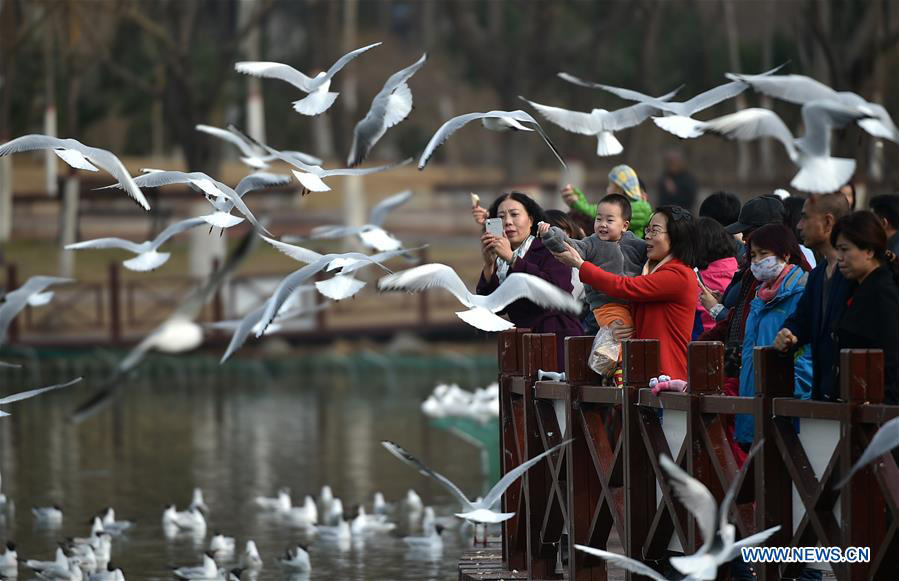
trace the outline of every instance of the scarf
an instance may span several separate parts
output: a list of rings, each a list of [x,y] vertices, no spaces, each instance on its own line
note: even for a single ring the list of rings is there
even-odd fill
[[[767,303],[776,297],[786,277],[796,266],[788,263],[782,270],[779,276],[771,281],[760,285],[757,291],[756,296]]]
[[[655,266],[650,269],[649,264],[650,260],[647,260],[643,267],[641,275],[643,276],[654,273],[657,270],[663,265],[667,263],[673,259],[673,255],[669,254],[665,258],[658,262]]]
[[[503,283],[507,276],[512,262],[507,262],[497,256],[496,263],[497,264],[496,273],[500,284]],[[517,248],[513,252],[513,261],[516,259],[522,259],[529,249],[535,238],[532,234]]]

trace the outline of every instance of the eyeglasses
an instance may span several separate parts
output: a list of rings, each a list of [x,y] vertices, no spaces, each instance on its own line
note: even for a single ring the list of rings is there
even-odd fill
[[[654,228],[649,228],[645,230],[645,238],[651,238],[659,236],[661,234],[667,233],[667,230],[663,230],[657,227],[652,227]]]

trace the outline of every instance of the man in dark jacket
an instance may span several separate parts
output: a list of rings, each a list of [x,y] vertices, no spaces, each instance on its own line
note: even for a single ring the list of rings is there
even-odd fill
[[[696,179],[689,172],[686,167],[686,163],[682,154],[677,150],[671,150],[664,156],[665,170],[658,183],[658,206],[667,205],[677,205],[693,212],[696,203],[697,189]]]
[[[839,385],[836,373],[839,356],[838,350],[832,334],[834,323],[839,320],[853,284],[844,278],[837,267],[835,250],[830,243],[831,230],[838,219],[850,212],[848,201],[840,192],[817,196],[813,196],[806,200],[798,226],[805,245],[821,257],[815,269],[810,273],[805,290],[794,313],[787,319],[774,344],[775,348],[783,351],[811,343],[813,362],[813,384],[812,399],[818,400],[833,401],[839,398]]]
[[[899,194],[884,194],[873,197],[870,202],[870,208],[881,221],[888,236],[887,247],[895,254],[899,257]]]

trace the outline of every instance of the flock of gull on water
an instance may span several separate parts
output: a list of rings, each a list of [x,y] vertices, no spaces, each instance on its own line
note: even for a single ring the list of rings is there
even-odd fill
[[[178,184],[198,192],[211,204],[208,213],[172,223],[152,240],[137,242],[116,238],[91,239],[66,246],[67,250],[119,248],[135,255],[122,263],[126,269],[145,273],[163,266],[171,256],[160,249],[174,236],[202,225],[223,231],[247,220],[252,228],[218,271],[186,297],[168,318],[134,347],[88,401],[73,412],[72,419],[81,422],[102,408],[127,385],[126,376],[150,350],[179,354],[200,346],[204,332],[196,318],[229,274],[261,239],[303,265],[280,281],[270,298],[240,320],[217,322],[213,326],[234,333],[221,362],[233,356],[251,334],[257,337],[276,331],[286,320],[309,313],[297,296],[312,289],[333,301],[351,298],[366,285],[353,274],[371,266],[385,271],[378,289],[414,292],[439,287],[452,293],[467,310],[456,313],[466,323],[487,332],[512,328],[512,324],[495,314],[522,297],[548,308],[577,314],[582,306],[568,293],[534,276],[514,272],[489,296],[474,295],[451,266],[430,263],[393,273],[385,264],[396,259],[412,260],[411,250],[383,227],[388,214],[412,198],[411,190],[395,194],[373,207],[364,226],[332,225],[313,229],[307,237],[276,240],[244,201],[247,193],[298,181],[303,195],[330,190],[329,177],[380,173],[411,163],[412,159],[375,167],[359,167],[382,136],[412,113],[412,92],[407,82],[426,64],[427,54],[389,77],[354,130],[347,167],[324,169],[322,160],[305,152],[275,149],[230,126],[224,129],[200,124],[195,129],[236,146],[251,172],[233,188],[204,173],[145,168],[139,176],[132,176],[114,153],[72,140],[36,134],[22,136],[0,145],[0,156],[48,148],[73,168],[95,172],[103,169],[116,180],[106,188],[122,190],[145,210],[151,208],[141,189]],[[831,132],[854,123],[874,137],[899,143],[899,131],[883,106],[801,75],[778,75],[779,67],[758,75],[726,74],[728,82],[684,101],[673,101],[680,88],[656,97],[559,73],[561,80],[614,95],[634,103],[616,110],[573,111],[523,99],[545,119],[569,132],[596,137],[598,156],[617,155],[624,150],[614,133],[639,125],[651,117],[656,126],[685,140],[711,134],[734,140],[777,139],[798,170],[790,185],[809,194],[835,191],[850,179],[856,161],[831,156]],[[286,489],[273,498],[258,497],[254,503],[288,521],[310,527],[320,537],[343,543],[370,532],[391,532],[396,526],[390,515],[402,514],[414,520],[421,535],[403,537],[411,547],[439,549],[444,525],[411,489],[393,513],[378,493],[369,512],[360,507],[345,517],[342,504],[326,485],[317,501],[308,496],[296,507]],[[738,541],[729,516],[738,483],[744,478],[748,460],[719,506],[707,488],[665,456],[660,461],[678,498],[695,517],[704,541],[698,553],[670,559],[673,567],[686,579],[715,579],[719,567],[738,555],[740,547],[764,542],[779,526]],[[109,581],[125,579],[122,571],[110,564],[112,537],[126,533],[132,523],[117,520],[112,507],[94,517],[89,536],[65,540],[52,561],[25,560],[23,564],[43,579]],[[455,485],[397,444],[385,441],[384,448],[399,460],[442,485],[460,507],[455,516],[474,526],[500,523],[515,515],[496,510],[503,492],[529,468],[569,443],[564,441],[508,472],[484,497],[472,500]],[[294,111],[307,117],[324,113],[340,94],[330,90],[333,77],[349,62],[381,44],[377,43],[346,53],[327,70],[311,77],[288,65],[274,62],[236,62],[236,72],[288,82],[306,95],[293,103]],[[563,157],[536,119],[524,110],[464,113],[445,122],[434,134],[417,160],[420,171],[448,137],[474,120],[493,131],[536,132],[564,167]],[[176,568],[173,575],[185,579],[235,579],[244,571],[258,571],[264,563],[251,539],[236,557],[234,539],[215,533],[199,565]],[[464,415],[480,419],[498,414],[498,386],[470,393],[453,386],[439,386],[421,408],[429,416]],[[693,116],[748,89],[801,107],[804,133],[797,138],[775,112],[752,107],[702,122]],[[0,306],[0,347],[6,342],[10,322],[27,306],[37,307],[52,301],[52,287],[73,281],[59,276],[34,276],[17,289],[7,291]],[[205,535],[207,507],[198,488],[188,509],[180,512],[171,504],[161,516],[165,535]],[[849,476],[899,444],[899,417],[883,426]],[[319,253],[296,244],[308,239],[332,239],[352,236],[374,252]],[[610,552],[579,545],[579,549],[656,580],[665,578],[644,564]],[[310,556],[303,546],[292,546],[275,562],[287,571],[305,573],[311,570]],[[0,559],[0,576],[16,577],[20,562],[11,542]],[[0,406],[81,382],[77,379],[0,398]],[[33,508],[34,520],[46,524],[61,524],[63,516],[58,506]],[[267,172],[273,162],[286,162],[292,175]],[[333,275],[310,286],[309,281],[322,272]],[[17,365],[0,361],[0,368]]]

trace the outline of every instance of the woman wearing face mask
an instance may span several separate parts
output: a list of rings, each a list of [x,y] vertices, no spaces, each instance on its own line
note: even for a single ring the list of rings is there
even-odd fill
[[[546,220],[544,210],[532,199],[519,191],[500,195],[487,211],[490,218],[501,218],[503,227],[503,237],[497,237],[485,232],[481,237],[481,248],[484,264],[476,292],[480,294],[490,294],[503,282],[510,273],[525,273],[539,277],[569,292],[573,290],[571,269],[555,260],[539,238],[535,236],[537,223]],[[558,340],[558,369],[564,368],[564,337],[582,335],[581,324],[575,316],[545,309],[525,299],[521,299],[509,305],[503,312],[516,327],[528,328],[535,333],[556,333]]]
[[[687,379],[687,347],[693,327],[698,293],[698,282],[692,267],[696,261],[694,218],[689,212],[678,206],[662,206],[653,214],[645,231],[647,261],[640,276],[630,277],[612,274],[584,260],[570,244],[565,251],[554,255],[558,260],[579,270],[581,281],[611,297],[625,299],[631,302],[634,324],[633,337],[639,339],[658,339],[660,347],[660,372],[676,379]]]
[[[833,328],[839,349],[882,349],[884,353],[884,374],[885,404],[899,404],[899,286],[899,264],[895,255],[887,249],[887,238],[886,233],[876,215],[867,211],[859,211],[840,218],[831,232],[831,243],[836,251],[838,267],[842,275],[856,284],[846,303],[845,309]]]
[[[749,306],[749,313],[746,320],[739,383],[739,396],[754,397],[755,377],[753,348],[773,345],[774,340],[788,316],[794,312],[805,288],[809,269],[795,236],[789,228],[781,224],[768,224],[754,231],[748,238],[750,265],[752,273],[759,285]],[[811,353],[807,346],[796,353],[794,367],[794,397],[808,399],[811,393],[812,368]],[[736,416],[735,429],[735,439],[747,451],[753,440],[754,426],[752,416],[742,414]]]

